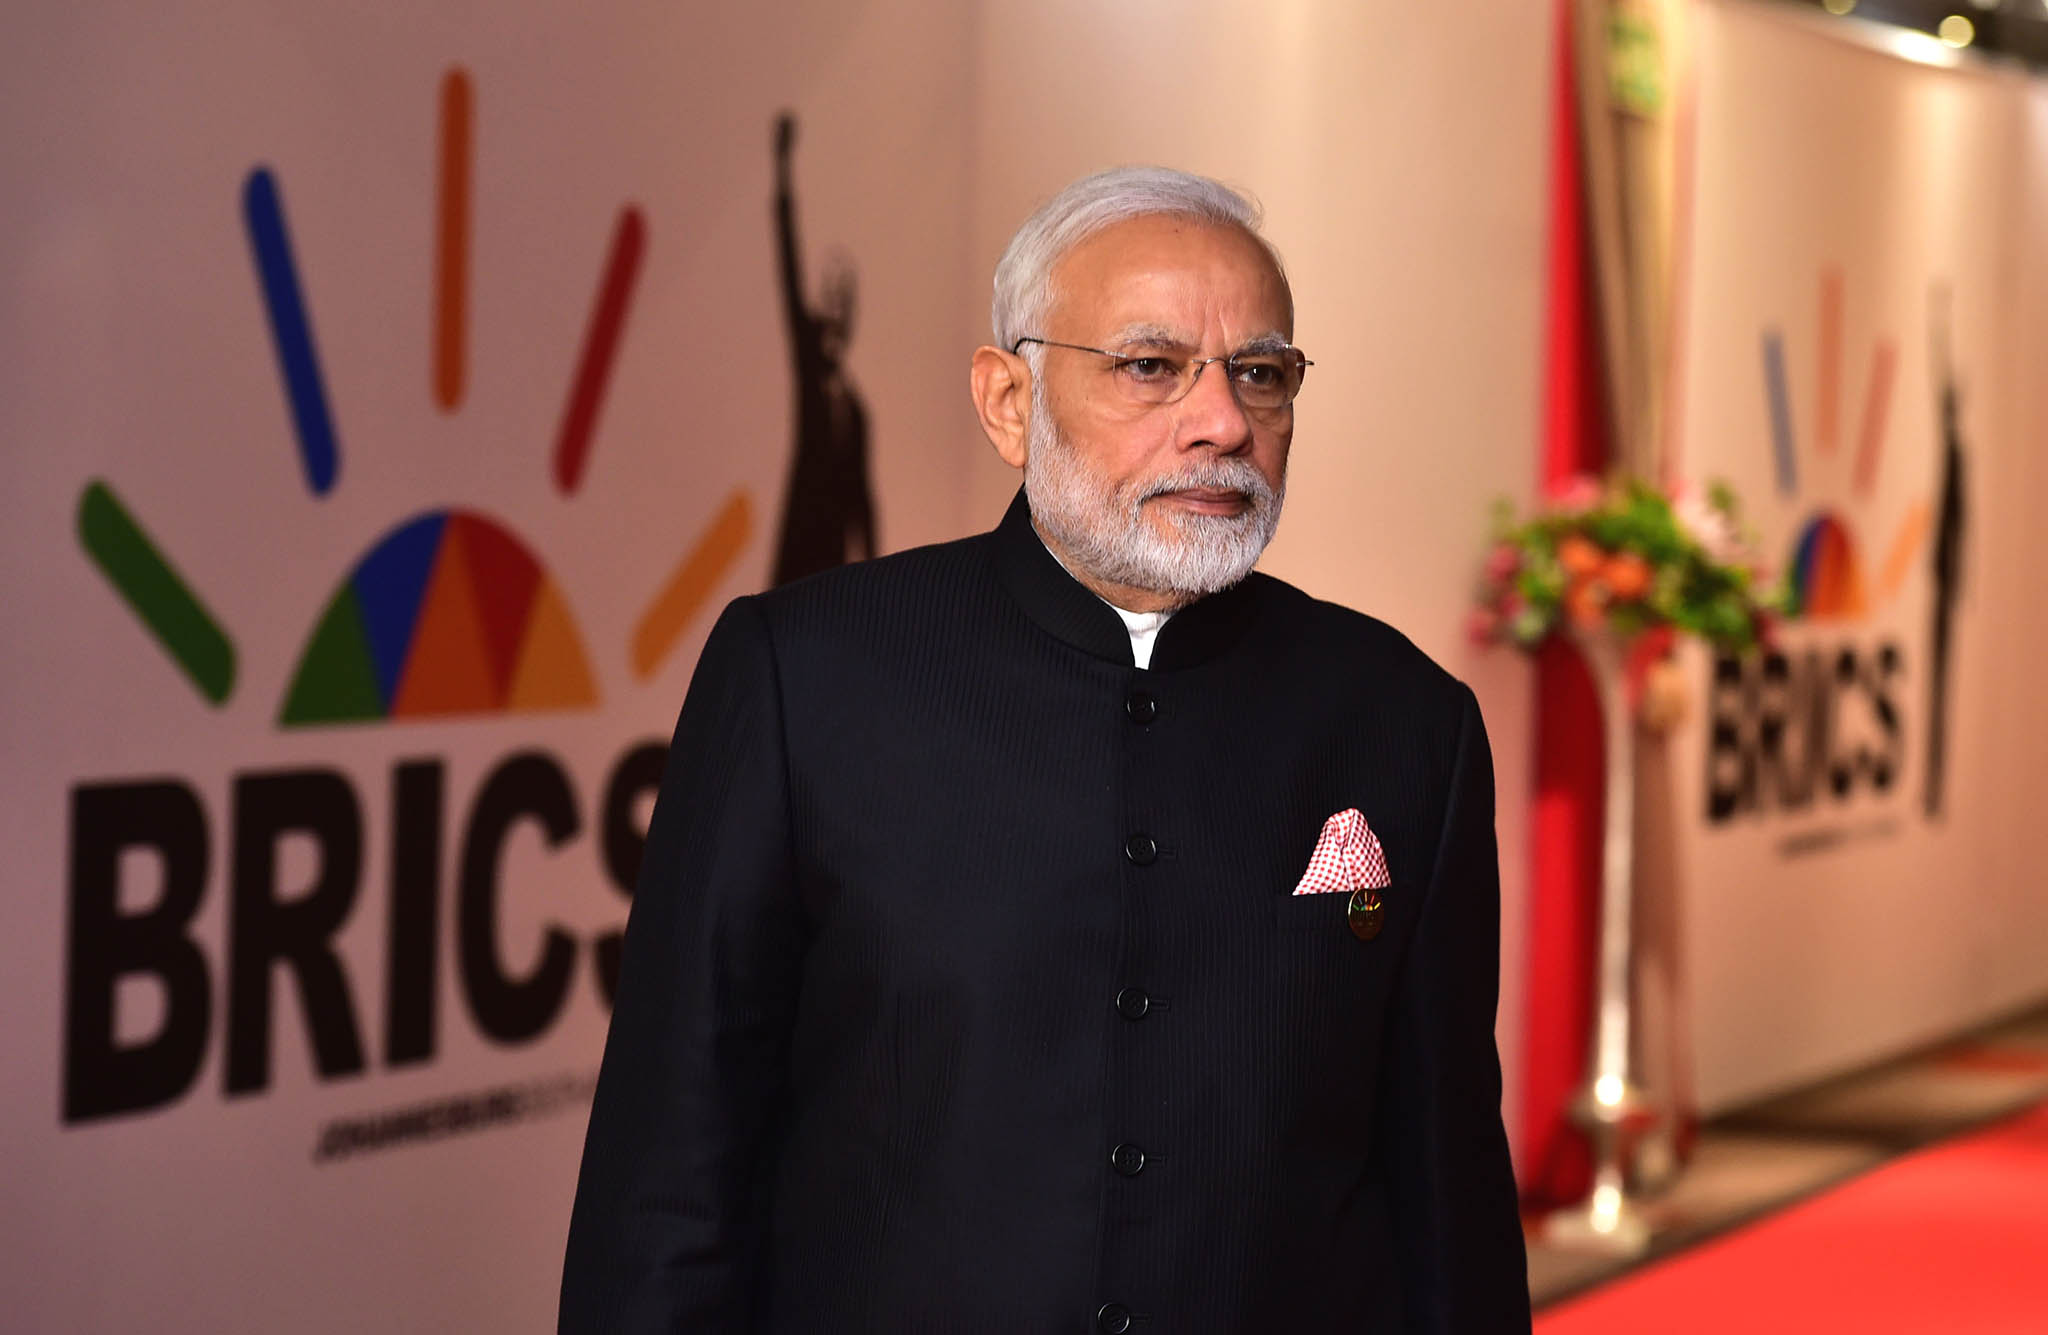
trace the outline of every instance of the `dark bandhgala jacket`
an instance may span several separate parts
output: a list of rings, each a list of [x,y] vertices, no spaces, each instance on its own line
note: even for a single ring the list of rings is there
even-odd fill
[[[1021,495],[996,531],[835,571],[730,604],[710,635],[684,704],[651,822],[571,1221],[560,1313],[565,1332],[996,1332],[1525,1332],[1531,1320],[1493,1033],[1498,983],[1498,878],[1490,753],[1474,695],[1391,627],[1258,574],[1173,616],[1141,671],[1116,613],[1068,575],[1037,538]],[[1356,807],[1382,843],[1390,874],[1381,933],[1363,941],[1347,927],[1345,893],[1293,896],[1327,816]]]

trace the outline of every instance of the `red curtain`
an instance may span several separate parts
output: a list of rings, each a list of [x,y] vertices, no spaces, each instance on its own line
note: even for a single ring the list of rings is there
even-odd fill
[[[1590,1157],[1586,1144],[1565,1117],[1568,1103],[1582,1079],[1590,1025],[1601,850],[1604,768],[1599,700],[1589,672],[1574,650],[1553,638],[1538,655],[1535,715],[1535,771],[1527,981],[1524,1011],[1521,1186],[1526,1203],[1540,1206],[1576,1200],[1590,1188]],[[1547,489],[1577,474],[1599,474],[1610,459],[1580,143],[1573,0],[1558,0],[1550,183],[1551,187],[1540,481]]]

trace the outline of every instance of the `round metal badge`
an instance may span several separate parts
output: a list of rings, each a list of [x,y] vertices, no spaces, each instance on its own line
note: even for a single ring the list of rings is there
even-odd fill
[[[1384,915],[1384,906],[1376,891],[1369,887],[1361,887],[1352,891],[1347,904],[1347,922],[1353,934],[1362,941],[1370,941],[1378,935],[1383,925]]]

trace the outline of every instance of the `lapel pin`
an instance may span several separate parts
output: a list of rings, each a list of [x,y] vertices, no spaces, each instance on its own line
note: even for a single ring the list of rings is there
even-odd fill
[[[1375,889],[1368,886],[1360,886],[1352,891],[1347,904],[1346,914],[1347,924],[1354,935],[1362,941],[1370,941],[1378,935],[1383,925],[1384,905]]]

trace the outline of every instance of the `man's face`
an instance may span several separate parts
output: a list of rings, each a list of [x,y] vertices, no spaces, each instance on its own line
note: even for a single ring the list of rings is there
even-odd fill
[[[1110,586],[1165,596],[1172,605],[1226,587],[1247,574],[1277,525],[1293,422],[1291,406],[1254,414],[1240,404],[1221,362],[1207,366],[1184,397],[1167,405],[1137,402],[1119,385],[1109,357],[1050,346],[1042,350],[1042,374],[1034,380],[1025,479],[1034,517],[1065,560]],[[1221,356],[1291,339],[1290,301],[1284,282],[1260,242],[1241,231],[1169,216],[1148,216],[1110,226],[1067,253],[1054,268],[1054,304],[1039,335],[1051,340],[1107,349],[1126,357],[1157,355],[1183,360]]]

